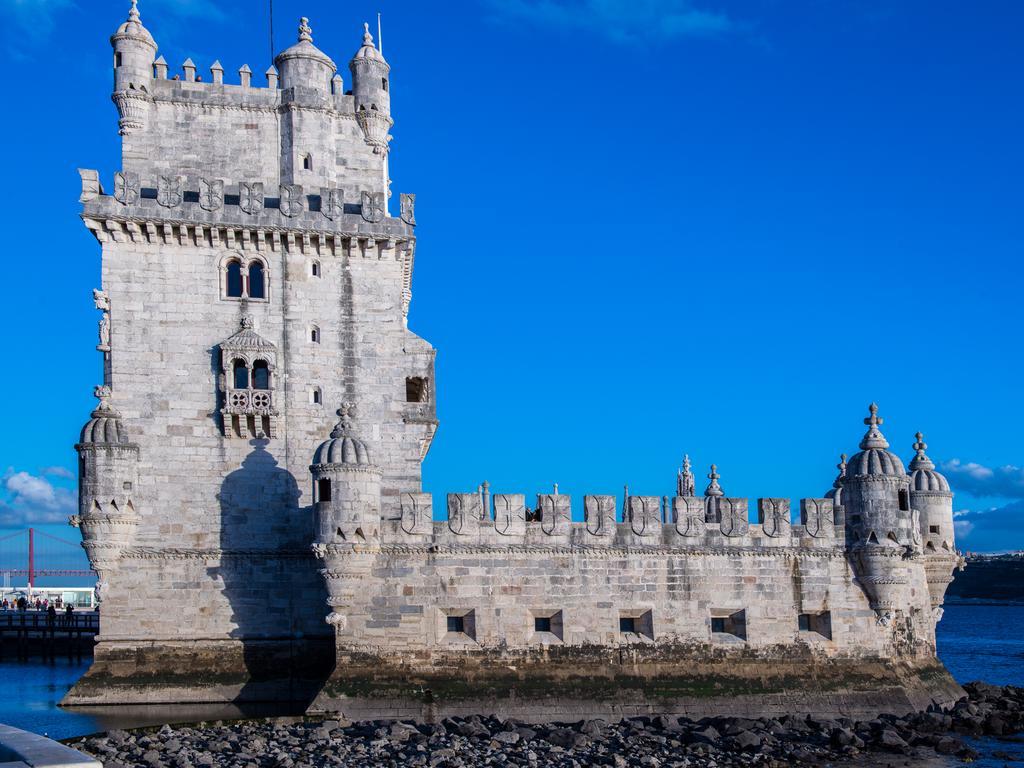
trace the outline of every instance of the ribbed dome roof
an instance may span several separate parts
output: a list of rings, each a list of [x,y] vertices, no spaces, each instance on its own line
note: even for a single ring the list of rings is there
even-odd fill
[[[364,466],[372,465],[369,451],[365,443],[352,433],[352,416],[354,412],[354,405],[346,403],[338,410],[339,422],[332,432],[330,438],[319,446],[314,453],[313,464],[338,464]]]
[[[918,431],[913,447],[916,453],[910,464],[911,478],[911,489],[918,491],[932,491],[951,492],[947,479],[940,473],[935,470],[935,465],[926,454],[927,445],[923,440],[923,434]]]
[[[386,64],[386,62],[382,54],[377,48],[370,32],[368,23],[364,23],[364,29],[363,44],[353,57],[353,61],[360,60],[370,60]]]
[[[332,70],[336,70],[335,64],[331,58],[313,44],[312,31],[310,27],[308,18],[302,17],[300,21],[298,42],[276,56],[274,60],[276,65],[280,67],[281,63],[290,59],[310,59],[320,62]]]
[[[157,47],[156,42],[148,30],[142,25],[140,15],[137,6],[137,0],[132,0],[131,7],[128,19],[119,26],[117,30],[111,38],[112,44],[121,39],[133,39],[151,45],[155,50]]]
[[[126,444],[130,442],[128,434],[121,418],[121,414],[112,408],[108,402],[111,392],[109,387],[103,386],[96,388],[95,394],[100,399],[100,403],[92,413],[91,418],[82,429],[79,442],[83,444]]]
[[[255,331],[252,316],[243,316],[240,321],[240,330],[224,341],[220,346],[234,350],[259,351],[275,351],[275,345],[260,335]]]
[[[860,443],[861,452],[854,455],[847,464],[846,477],[865,476],[892,476],[901,477],[906,475],[905,468],[899,457],[887,450],[889,444],[878,428],[885,421],[877,416],[878,408],[877,404],[873,403],[869,406],[870,416],[863,421],[870,427]]]

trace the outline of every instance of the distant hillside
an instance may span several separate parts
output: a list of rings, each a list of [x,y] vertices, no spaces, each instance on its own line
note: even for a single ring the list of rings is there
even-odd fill
[[[1015,556],[968,560],[966,571],[954,573],[954,579],[947,591],[946,598],[948,602],[969,601],[995,601],[1024,603],[1024,557]]]

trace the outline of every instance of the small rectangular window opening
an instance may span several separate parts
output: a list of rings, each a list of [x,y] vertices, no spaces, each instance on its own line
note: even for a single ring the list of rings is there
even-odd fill
[[[382,90],[386,92],[388,91],[388,79],[386,78],[382,78]]]
[[[717,609],[713,609],[710,623],[712,635],[723,640],[733,637],[745,640],[747,639],[745,610],[734,611]]]
[[[898,494],[899,504],[899,511],[910,511],[908,494],[906,490],[899,490]]]
[[[534,617],[534,630],[537,632],[551,632],[551,617]]]
[[[826,611],[821,613],[802,613],[798,615],[798,628],[801,633],[815,633],[827,639],[831,640],[832,637],[830,612]]]
[[[408,377],[406,380],[406,401],[410,403],[424,403],[428,401],[428,380],[424,377]]]
[[[653,616],[652,610],[632,609],[620,611],[619,618],[619,633],[629,642],[635,642],[645,640],[654,641]]]
[[[465,629],[465,622],[463,616],[447,616],[447,632],[464,633]]]
[[[940,526],[938,525],[930,525],[929,528],[929,532],[932,534],[939,534],[940,532]]]
[[[475,610],[453,609],[442,612],[442,618],[444,623],[439,629],[444,633],[447,640],[457,643],[467,639],[476,640],[476,623]]]
[[[331,483],[330,479],[320,479],[318,482],[318,500],[321,502],[331,502]]]

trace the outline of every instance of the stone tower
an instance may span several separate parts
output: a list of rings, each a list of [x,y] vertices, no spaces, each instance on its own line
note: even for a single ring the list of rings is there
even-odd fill
[[[401,195],[400,217],[389,215],[390,70],[367,30],[351,63],[348,85],[332,59],[315,45],[308,19],[301,19],[296,43],[277,55],[261,88],[245,64],[229,84],[218,61],[204,78],[190,59],[172,76],[133,0],[127,20],[111,36],[122,162],[109,193],[95,171],[82,171],[83,220],[102,247],[102,288],[96,292],[103,368],[99,405],[77,445],[81,459],[80,524],[87,552],[102,581],[103,620],[93,668],[68,696],[68,702],[242,700],[281,695],[306,696],[329,671],[334,658],[326,588],[310,545],[326,536],[366,534],[374,524],[358,525],[360,515],[381,519],[400,515],[400,495],[420,492],[420,467],[436,428],[432,347],[407,329],[415,244],[413,195]],[[350,458],[349,407],[357,404],[360,448]],[[339,511],[348,491],[366,493],[348,506],[373,498],[358,514]],[[215,682],[193,694],[203,676]],[[344,414],[331,439],[339,406]]]

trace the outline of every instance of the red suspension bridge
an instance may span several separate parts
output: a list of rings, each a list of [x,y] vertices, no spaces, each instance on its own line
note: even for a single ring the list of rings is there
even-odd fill
[[[76,577],[82,578],[95,577],[95,573],[90,569],[84,552],[79,542],[64,539],[33,528],[29,528],[0,536],[0,578],[4,584],[24,579],[29,586],[36,585],[38,579],[53,577],[61,578]]]

